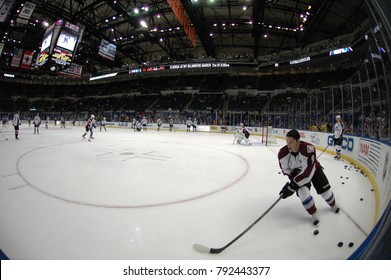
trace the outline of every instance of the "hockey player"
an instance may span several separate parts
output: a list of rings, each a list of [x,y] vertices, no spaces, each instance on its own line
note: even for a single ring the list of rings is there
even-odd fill
[[[187,129],[186,132],[190,132],[190,131],[192,124],[191,118],[188,118],[188,120],[186,122]]]
[[[135,130],[136,132],[136,121],[137,123],[136,118],[133,118],[132,123],[134,132]]]
[[[15,113],[13,118],[12,123],[14,127],[15,133],[15,139],[19,139],[19,127],[21,123],[19,115],[19,112]]]
[[[141,123],[139,120],[137,120],[135,126],[136,131],[139,132],[141,131],[142,124]]]
[[[62,115],[60,118],[60,119],[61,128],[65,128],[63,129],[67,128],[65,126],[65,119]]]
[[[336,122],[335,122],[333,130],[334,132],[333,139],[335,147],[336,152],[335,159],[340,159],[341,157],[341,147],[343,138],[344,128],[345,130],[343,122],[341,120],[341,116],[339,115],[338,114],[335,118]]]
[[[193,132],[196,132],[197,130],[197,120],[196,117],[192,123]]]
[[[311,184],[312,183],[317,193],[322,197],[335,213],[339,213],[340,209],[337,204],[335,197],[332,191],[328,180],[320,164],[317,160],[315,147],[311,144],[300,140],[300,135],[298,131],[293,129],[286,134],[286,145],[280,149],[278,156],[279,164],[283,174],[288,176],[290,181],[283,187],[279,194],[281,198],[285,199],[296,192],[304,207],[308,214],[312,216],[312,222],[315,226],[319,225],[320,220],[314,200],[310,192]]]
[[[160,130],[162,123],[161,119],[159,117],[157,120],[157,127],[158,125],[157,131],[161,131]]]
[[[169,121],[169,131],[172,132],[173,130],[174,123],[172,118],[170,116]]]
[[[34,125],[34,134],[39,134],[39,127],[41,123],[41,119],[40,118],[39,113],[37,113],[36,116],[35,116],[33,121]]]
[[[49,120],[49,116],[46,117],[45,125],[45,129],[48,129]]]
[[[90,136],[88,140],[89,142],[92,139],[94,139],[93,134],[93,130],[95,119],[94,115],[91,115],[89,119],[87,121],[85,126],[85,130],[86,130],[84,134],[82,136],[84,139],[85,137],[88,133],[89,132],[90,132]]]
[[[250,137],[250,133],[246,127],[245,127],[243,123],[240,123],[240,127],[237,129],[236,136],[235,134],[237,144],[241,144],[241,143],[243,139],[245,143],[249,145],[253,145],[252,144],[249,138]]]
[[[141,121],[142,126],[143,130],[143,131],[147,131],[147,126],[148,122],[145,116],[144,115]]]
[[[101,120],[100,127],[100,131],[102,131],[102,126],[106,132],[107,131],[106,128],[106,118],[105,117]]]

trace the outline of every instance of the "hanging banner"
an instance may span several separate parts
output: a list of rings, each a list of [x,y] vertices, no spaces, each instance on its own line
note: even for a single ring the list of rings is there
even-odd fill
[[[73,77],[80,78],[82,74],[82,66],[74,63],[71,63],[70,67],[63,70],[59,72],[59,73],[64,75]]]
[[[34,52],[29,50],[25,50],[23,56],[23,58],[21,62],[20,68],[26,69],[30,69],[30,66],[33,58]]]
[[[2,53],[4,47],[4,43],[0,43],[0,55],[1,57]]]
[[[98,54],[103,57],[108,59],[114,62],[116,50],[116,45],[109,42],[103,39],[102,39]]]
[[[28,2],[26,2],[23,7],[17,19],[17,22],[20,23],[27,24],[32,15],[34,10],[36,6],[35,4]]]
[[[12,60],[11,65],[13,67],[18,67],[20,66],[20,62],[22,58],[23,50],[24,49],[19,48],[15,48],[15,49]]]
[[[4,0],[6,1],[1,1],[0,4],[3,4],[0,7],[0,22],[5,22],[12,7],[15,1],[16,0]],[[2,2],[4,3],[1,3]]]

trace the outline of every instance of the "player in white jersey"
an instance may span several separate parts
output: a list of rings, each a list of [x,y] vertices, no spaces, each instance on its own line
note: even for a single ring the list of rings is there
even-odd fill
[[[143,131],[147,131],[147,126],[148,122],[145,116],[144,115],[141,121],[142,126],[143,130]]]
[[[134,132],[135,130],[136,132],[136,125],[137,121],[136,118],[133,118],[132,123]]]
[[[160,130],[162,123],[161,119],[159,117],[157,120],[157,127],[158,125],[157,131],[161,131]]]
[[[249,145],[253,145],[252,144],[249,138],[250,137],[250,133],[246,127],[245,127],[243,123],[240,123],[240,127],[237,129],[236,136],[235,134],[237,144],[241,144],[242,141]]]
[[[45,125],[45,129],[48,129],[49,120],[49,116],[46,117]]]
[[[300,140],[300,134],[297,130],[291,129],[286,135],[286,143],[288,144],[281,148],[278,154],[279,165],[283,174],[288,176],[289,180],[282,189],[279,194],[281,198],[285,199],[296,192],[304,207],[308,214],[312,215],[312,221],[315,226],[319,225],[320,220],[314,200],[310,192],[311,184],[313,185],[316,191],[325,201],[331,208],[334,213],[339,213],[340,209],[337,204],[329,182],[323,171],[322,167],[318,161],[316,155],[316,148],[311,144]]]
[[[190,131],[192,124],[191,118],[188,118],[188,120],[186,122],[187,129],[186,132],[190,132]]]
[[[197,130],[197,125],[198,123],[196,117],[192,123],[193,132],[196,132]]]
[[[333,139],[335,147],[336,152],[335,159],[340,159],[341,157],[341,148],[343,137],[344,129],[344,125],[342,121],[341,120],[341,116],[339,115],[338,114],[335,118],[336,122],[335,122],[333,130],[334,132]]]
[[[89,119],[87,121],[85,126],[85,130],[86,130],[84,134],[82,136],[84,139],[85,137],[88,133],[89,132],[90,132],[90,136],[88,140],[89,142],[92,139],[94,139],[93,134],[93,129],[95,121],[95,119],[94,115],[91,115]]]
[[[35,116],[33,121],[34,125],[34,134],[39,134],[39,127],[41,123],[41,119],[40,118],[39,113],[37,113],[36,116]]]
[[[137,119],[135,126],[136,131],[139,132],[141,131],[141,126],[142,126],[140,121],[138,120]]]
[[[65,126],[65,119],[62,115],[60,118],[60,119],[61,128],[65,128],[63,129],[67,128]]]
[[[169,119],[169,130],[170,132],[175,131],[173,125],[174,127],[174,122],[172,118],[170,116]]]
[[[100,131],[102,130],[102,126],[106,132],[107,131],[106,126],[106,118],[105,117],[101,120],[100,127]]]
[[[19,115],[19,112],[15,113],[13,118],[12,123],[14,127],[15,133],[15,139],[19,139],[19,127],[21,123]]]

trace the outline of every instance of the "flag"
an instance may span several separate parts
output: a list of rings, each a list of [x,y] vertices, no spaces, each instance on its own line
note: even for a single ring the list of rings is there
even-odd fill
[[[29,69],[32,61],[34,52],[29,50],[25,50],[24,52],[23,59],[22,59],[20,67],[25,69]]]

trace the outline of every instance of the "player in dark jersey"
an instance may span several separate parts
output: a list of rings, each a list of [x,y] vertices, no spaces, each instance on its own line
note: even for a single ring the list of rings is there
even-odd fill
[[[90,136],[88,140],[89,142],[92,139],[94,139],[93,134],[93,130],[95,119],[94,115],[90,115],[92,116],[87,120],[87,122],[85,126],[86,131],[85,132],[82,136],[84,139],[85,137],[88,133],[89,132],[90,132]]]
[[[311,144],[300,140],[300,133],[296,130],[290,130],[286,136],[286,141],[287,145],[281,148],[278,154],[279,165],[284,175],[288,176],[290,180],[282,189],[279,194],[284,199],[296,192],[308,214],[312,215],[312,221],[314,225],[318,225],[320,220],[314,200],[310,192],[311,184],[312,183],[317,193],[325,200],[335,213],[339,213],[340,209],[337,204],[334,194],[331,189],[329,182],[321,166],[316,157],[316,148]]]

